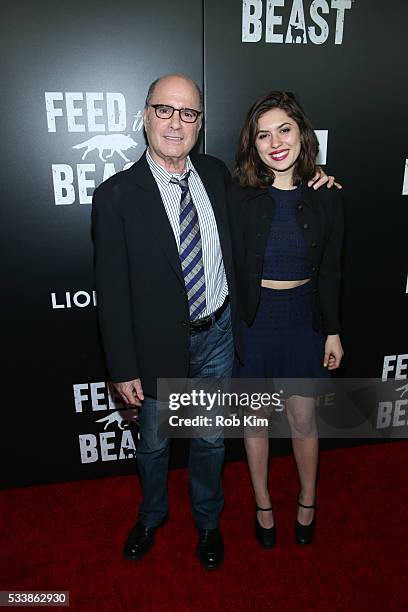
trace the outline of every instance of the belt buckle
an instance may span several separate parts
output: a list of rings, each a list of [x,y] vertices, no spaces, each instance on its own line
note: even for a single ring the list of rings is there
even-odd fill
[[[189,324],[190,330],[190,334],[197,333],[204,330],[208,329],[212,326],[213,322],[213,316],[211,315],[204,318],[200,321],[201,320],[194,321],[190,321]],[[195,324],[198,324],[196,328]]]
[[[190,334],[197,333],[201,331],[210,329],[214,324],[220,317],[228,303],[226,298],[223,304],[215,311],[210,315],[202,319],[200,324],[202,327],[194,329],[194,324],[201,320],[195,321],[190,321],[189,324]]]

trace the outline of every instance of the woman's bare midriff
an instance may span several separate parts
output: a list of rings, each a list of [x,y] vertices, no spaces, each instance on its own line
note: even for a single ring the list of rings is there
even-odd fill
[[[267,288],[282,290],[283,289],[291,289],[305,284],[311,280],[309,277],[308,279],[296,280],[290,280],[286,281],[282,280],[271,280],[261,279],[261,286]]]

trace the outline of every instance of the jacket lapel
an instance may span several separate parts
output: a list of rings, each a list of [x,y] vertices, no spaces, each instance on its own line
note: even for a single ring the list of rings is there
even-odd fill
[[[222,182],[218,186],[214,180],[214,174],[205,162],[205,158],[198,156],[192,155],[191,160],[198,173],[207,193],[216,221],[220,242],[224,266],[227,275],[227,279],[230,287],[231,279],[230,268],[232,264],[231,243],[225,197]]]
[[[158,186],[151,172],[144,153],[140,160],[133,165],[129,170],[131,181],[146,192],[146,196],[142,203],[146,217],[150,219],[150,223],[146,226],[152,228],[152,232],[151,241],[157,241],[169,262],[170,265],[184,287],[184,280],[182,272],[179,254],[174,236],[161,196]]]

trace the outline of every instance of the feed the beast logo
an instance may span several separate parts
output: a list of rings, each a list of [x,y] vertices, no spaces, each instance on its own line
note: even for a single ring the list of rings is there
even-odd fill
[[[68,205],[78,202],[82,204],[90,204],[94,187],[119,171],[130,167],[136,159],[138,143],[135,139],[143,127],[142,109],[133,115],[130,130],[127,126],[127,111],[125,98],[122,93],[106,92],[45,92],[45,107],[48,133],[57,136],[69,134],[77,134],[77,141],[69,145],[70,154],[78,157],[78,163],[72,165],[67,163],[52,163],[52,174],[55,205]]]
[[[125,407],[113,387],[105,382],[93,382],[73,384],[73,394],[75,413],[78,415],[91,416],[95,418],[95,423],[91,431],[83,432],[78,434],[80,458],[82,464],[111,461],[116,461],[135,458],[136,454],[135,438],[139,435],[131,429],[120,413]]]
[[[266,43],[305,44],[311,43],[317,45],[329,42],[339,45],[343,43],[346,15],[351,8],[354,0],[315,0],[311,1],[301,0],[242,0],[242,42],[249,43],[256,43],[264,39]]]
[[[395,354],[393,355],[385,355],[383,361],[382,382],[387,382],[390,378],[395,379],[394,397],[378,403],[377,420],[376,425],[377,429],[384,430],[394,430],[394,428],[408,428],[408,354]]]

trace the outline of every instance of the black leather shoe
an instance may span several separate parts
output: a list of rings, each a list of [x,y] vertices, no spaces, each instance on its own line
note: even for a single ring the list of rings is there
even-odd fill
[[[295,539],[298,544],[306,545],[311,543],[313,539],[315,531],[316,524],[315,515],[312,521],[309,525],[304,525],[299,522],[296,517],[294,532],[295,530]],[[304,505],[298,500],[297,502],[298,506],[305,508],[313,508],[316,512],[317,508],[316,504],[309,505]]]
[[[222,565],[224,554],[223,540],[219,528],[209,529],[199,530],[199,536],[197,550],[197,554],[201,564],[206,569],[216,569]]]
[[[139,520],[134,526],[130,532],[124,547],[123,554],[126,559],[131,560],[138,560],[146,554],[152,547],[155,541],[155,534],[156,530],[167,522],[168,518],[166,515],[165,519],[157,526],[151,528],[144,526]]]
[[[266,528],[262,527],[258,520],[257,513],[255,515],[255,535],[258,542],[262,547],[270,549],[274,547],[276,543],[276,530],[275,525],[270,528]],[[256,505],[256,511],[271,511],[273,508],[262,508]]]

